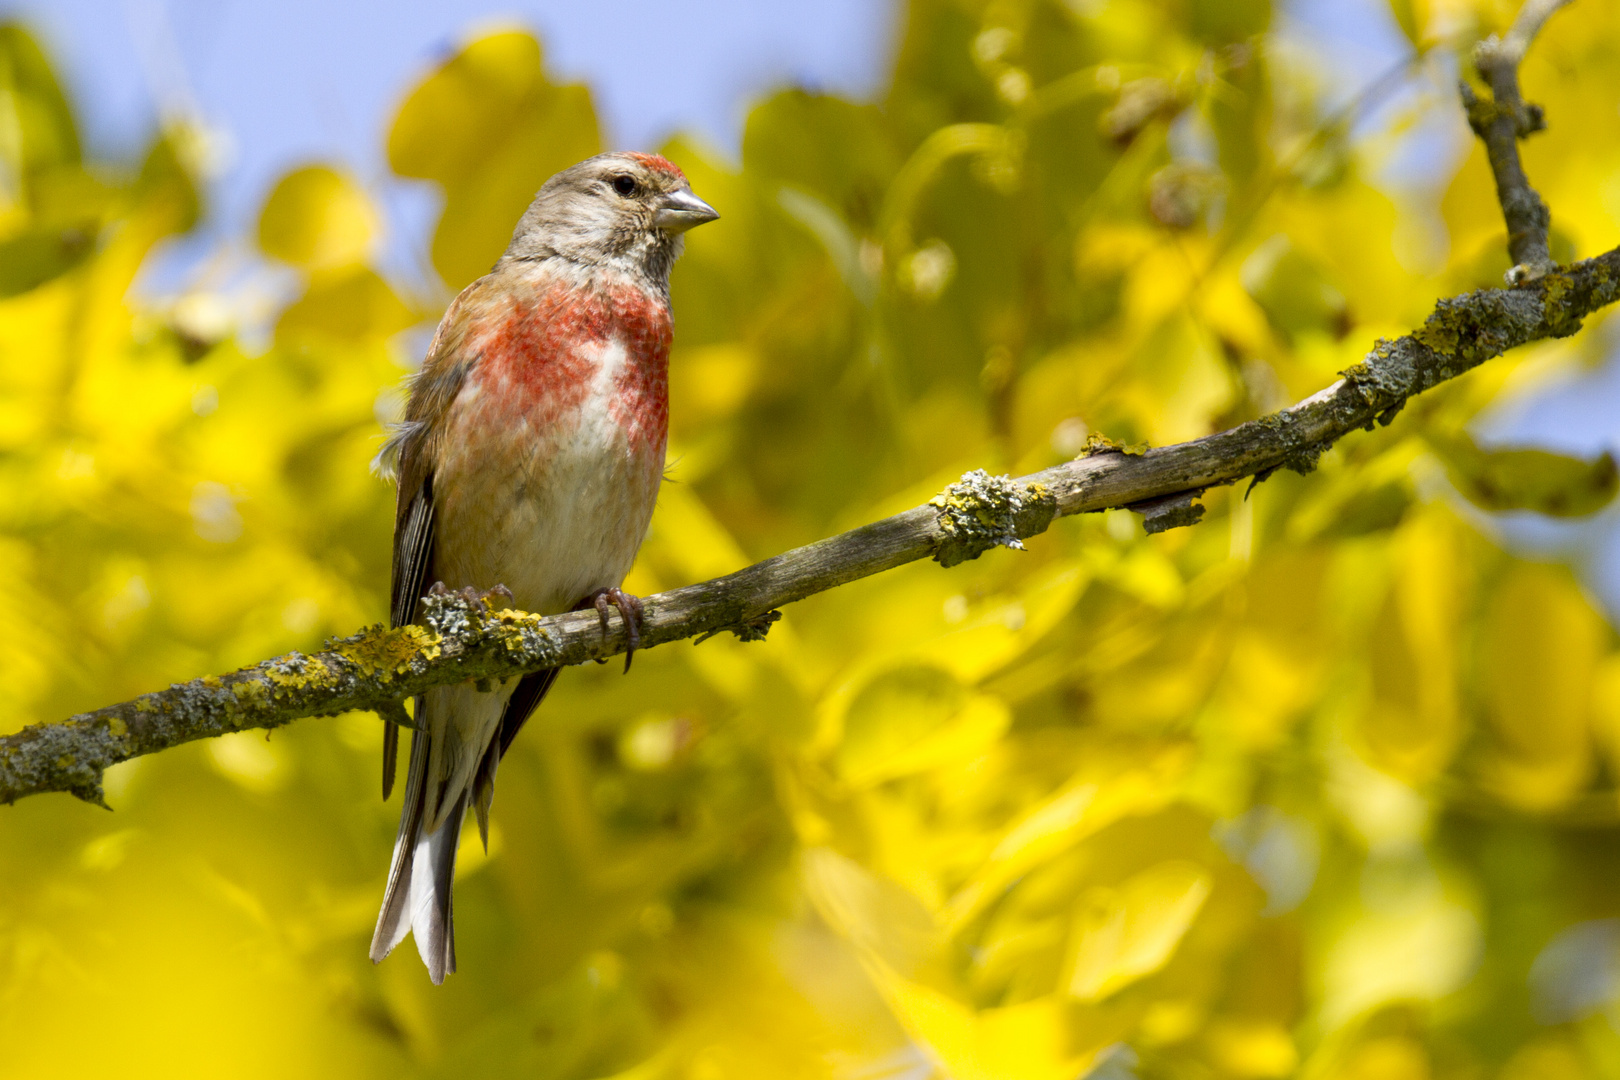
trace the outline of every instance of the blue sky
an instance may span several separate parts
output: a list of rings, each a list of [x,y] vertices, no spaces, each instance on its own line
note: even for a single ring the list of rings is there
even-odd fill
[[[775,86],[791,82],[866,97],[879,90],[895,35],[897,6],[887,0],[817,0],[812,6],[757,0],[619,0],[611,5],[550,0],[193,0],[0,0],[0,12],[26,21],[65,70],[93,147],[111,155],[128,155],[146,140],[161,109],[198,113],[220,137],[215,212],[220,228],[237,228],[250,219],[274,180],[290,166],[315,159],[344,163],[369,180],[381,179],[383,133],[399,98],[430,66],[483,26],[516,24],[539,31],[552,76],[591,85],[610,143],[621,148],[652,148],[677,129],[696,132],[721,149],[735,151],[747,102]]]

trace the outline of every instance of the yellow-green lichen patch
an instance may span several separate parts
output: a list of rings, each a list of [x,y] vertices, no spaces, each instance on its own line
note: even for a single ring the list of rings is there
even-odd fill
[[[531,614],[508,609],[497,613],[493,617],[496,621],[493,629],[504,651],[509,654],[522,654],[535,644],[531,636],[537,636],[541,639],[549,639],[549,634],[535,626],[540,617]]]
[[[1151,446],[1146,440],[1133,443],[1121,443],[1099,432],[1088,433],[1086,441],[1080,452],[1079,457],[1087,457],[1102,453],[1120,453],[1130,456],[1143,456]]]
[[[113,714],[108,720],[107,724],[109,732],[116,737],[123,737],[127,732],[127,726],[121,717]]]
[[[1449,322],[1444,313],[1436,312],[1413,335],[1414,339],[1428,348],[1438,353],[1449,356],[1455,354],[1459,341],[1458,331]]]
[[[247,703],[263,700],[268,695],[268,688],[264,682],[255,679],[234,683],[231,687],[232,694],[240,701]]]
[[[1555,272],[1545,275],[1542,281],[1545,301],[1548,305],[1553,306],[1561,305],[1564,298],[1572,288],[1572,283],[1567,274]]]
[[[1043,485],[1024,485],[1006,476],[991,476],[981,469],[971,471],[928,502],[937,509],[940,538],[935,554],[936,560],[947,567],[975,557],[990,547],[1002,546],[1023,550],[1020,534],[1031,535],[1044,529],[1055,512],[1057,502]]]
[[[411,660],[420,655],[430,660],[440,655],[439,636],[414,624],[390,629],[375,628],[349,640],[336,644],[334,651],[354,663],[368,676],[379,673],[400,673],[408,669]]]
[[[328,665],[318,658],[305,656],[298,652],[264,664],[264,675],[278,688],[300,690],[333,685],[337,676]]]

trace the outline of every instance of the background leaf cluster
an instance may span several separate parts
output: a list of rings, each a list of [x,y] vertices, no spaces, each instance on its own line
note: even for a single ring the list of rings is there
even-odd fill
[[[1615,465],[1479,445],[1468,424],[1492,400],[1602,356],[1600,319],[1574,340],[1528,349],[1416,401],[1389,428],[1347,439],[1314,473],[1208,495],[1204,523],[1149,539],[1125,510],[1089,517],[952,570],[915,564],[795,605],[762,645],[720,640],[647,652],[627,679],[611,668],[570,671],[504,764],[489,856],[465,846],[458,885],[459,975],[435,990],[407,948],[376,969],[364,959],[397,812],[377,800],[377,719],[361,714],[217,740],[126,765],[108,780],[114,816],[60,797],[31,800],[0,815],[0,1075],[985,1078],[1160,1077],[1580,1077],[1619,1073],[1620,657],[1612,631],[1566,568],[1511,557],[1492,542],[1484,509],[1586,514],[1613,496]],[[1274,42],[1264,0],[911,0],[889,88],[874,104],[785,90],[751,111],[738,164],[677,138],[665,149],[724,218],[693,235],[675,276],[671,475],[630,587],[641,594],[701,579],[925,500],[970,467],[1022,474],[1077,454],[1090,435],[1167,444],[1262,414],[1327,384],[1377,338],[1417,325],[1437,297],[1498,281],[1508,262],[1488,171],[1476,147],[1440,200],[1450,255],[1402,261],[1402,211],[1371,182],[1395,136],[1350,137],[1355,110],[1327,109],[1316,73]],[[0,719],[5,731],[319,641],[384,616],[391,494],[366,468],[444,294],[416,295],[378,267],[381,216],[362,183],[323,163],[294,169],[267,198],[254,242],[298,282],[265,343],[238,331],[208,277],[170,304],[136,300],[130,286],[152,249],[197,223],[196,136],[166,130],[136,165],[86,161],[52,68],[24,30],[0,35]],[[546,175],[600,148],[589,92],[550,81],[533,38],[509,31],[474,39],[405,95],[386,143],[394,171],[439,185],[445,203],[427,258],[448,291],[483,272]],[[1528,170],[1555,211],[1561,257],[1612,247],[1620,169],[1620,14],[1584,1],[1554,19],[1523,73],[1551,128],[1526,146]],[[1459,54],[1513,14],[1495,4],[1401,3],[1395,13],[1418,49]]]

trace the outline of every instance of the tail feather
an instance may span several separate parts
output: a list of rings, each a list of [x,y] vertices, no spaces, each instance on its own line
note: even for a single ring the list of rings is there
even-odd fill
[[[446,974],[455,971],[452,889],[457,845],[468,798],[464,791],[445,815],[439,829],[424,835],[422,831],[425,815],[431,735],[419,729],[412,734],[412,755],[389,879],[370,950],[372,962],[380,962],[412,932],[434,984],[441,984]]]
[[[442,984],[445,976],[456,969],[453,924],[453,877],[460,832],[468,798],[463,792],[436,832],[419,838],[412,868],[409,893],[410,925],[421,957],[434,984]]]
[[[403,800],[400,824],[396,838],[389,877],[370,952],[373,963],[381,962],[403,938],[410,928],[408,900],[414,860],[423,818],[426,768],[432,737],[424,730],[419,729],[412,732],[411,760]]]
[[[452,890],[457,846],[464,817],[470,807],[475,813],[486,850],[488,846],[488,818],[498,764],[511,741],[555,679],[555,669],[526,675],[505,701],[465,692],[470,701],[457,701],[453,696],[441,697],[438,708],[459,710],[450,716],[477,717],[476,709],[499,706],[500,714],[490,714],[487,725],[471,724],[471,733],[447,721],[435,727],[429,718],[428,699],[418,699],[417,715],[423,725],[413,730],[410,760],[389,879],[369,955],[379,963],[411,933],[434,984],[456,969]],[[455,766],[473,747],[482,747],[470,776]]]

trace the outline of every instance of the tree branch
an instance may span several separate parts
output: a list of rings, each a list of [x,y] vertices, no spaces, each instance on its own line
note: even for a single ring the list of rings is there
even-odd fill
[[[1148,533],[1197,522],[1204,509],[1195,500],[1209,487],[1268,476],[1280,467],[1308,473],[1326,448],[1356,429],[1389,423],[1409,398],[1524,343],[1575,334],[1586,316],[1620,298],[1620,248],[1559,271],[1547,252],[1548,211],[1523,175],[1516,140],[1543,127],[1540,108],[1523,104],[1517,84],[1517,65],[1547,17],[1569,0],[1527,0],[1505,39],[1489,38],[1476,50],[1475,65],[1492,89],[1493,102],[1483,102],[1462,84],[1470,124],[1486,145],[1509,230],[1512,288],[1482,290],[1440,302],[1421,328],[1394,341],[1381,341],[1339,381],[1292,407],[1214,435],[1136,454],[1110,446],[1024,478],[991,477],[976,469],[923,506],[755,564],[730,575],[645,598],[641,648],[730,630],[745,642],[763,638],[785,604],[926,557],[948,567],[1045,531],[1055,517],[1125,507],[1141,512]],[[531,671],[611,657],[626,647],[622,618],[603,633],[595,611],[549,616],[496,608],[487,596],[439,591],[425,599],[422,626],[368,628],[311,656],[295,652],[219,677],[206,677],[54,723],[37,724],[0,739],[0,803],[58,790],[104,807],[102,773],[114,764],[187,742],[247,729],[272,729],[303,717],[367,709],[410,727],[403,701],[432,687],[474,681],[482,688]]]
[[[725,577],[646,597],[641,647],[730,630],[745,641],[762,638],[785,604],[927,556],[949,566],[1042,532],[1059,516],[1122,507],[1142,511],[1149,532],[1194,522],[1203,511],[1194,501],[1205,489],[1286,468],[1309,472],[1322,452],[1350,431],[1389,422],[1409,398],[1528,341],[1572,335],[1587,315],[1620,297],[1620,248],[1510,289],[1486,289],[1440,302],[1421,329],[1393,341],[1382,341],[1338,382],[1290,408],[1205,438],[1135,454],[1107,448],[1018,480],[972,472],[924,506],[755,564]],[[292,653],[225,675],[206,677],[62,721],[29,727],[0,741],[0,803],[57,790],[103,806],[102,773],[113,764],[190,741],[240,730],[277,727],[305,716],[371,709],[408,724],[401,701],[432,687],[474,680],[487,685],[527,672],[612,656],[624,650],[623,622],[615,618],[604,636],[594,610],[546,617],[495,608],[482,597],[447,592],[427,598],[423,625],[388,629],[378,626],[329,643],[316,655]]]
[[[1555,265],[1549,253],[1550,211],[1530,186],[1520,159],[1517,141],[1545,128],[1542,110],[1523,101],[1518,84],[1518,68],[1531,42],[1549,17],[1569,0],[1527,0],[1504,39],[1492,35],[1476,47],[1474,61],[1478,73],[1491,89],[1492,101],[1479,98],[1465,80],[1459,86],[1470,126],[1485,145],[1507,226],[1510,255],[1515,264],[1508,274],[1508,284],[1534,279],[1550,271]]]

